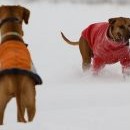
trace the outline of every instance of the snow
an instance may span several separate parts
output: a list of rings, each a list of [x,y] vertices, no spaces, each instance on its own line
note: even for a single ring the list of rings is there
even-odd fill
[[[36,67],[38,72],[43,79],[44,84],[40,86],[36,86],[37,95],[36,96],[37,106],[37,110],[35,118],[33,122],[24,124],[16,122],[16,106],[15,99],[11,100],[7,107],[5,112],[4,125],[0,127],[1,130],[44,130],[124,130],[122,129],[129,130],[130,128],[130,83],[129,78],[124,80],[121,71],[121,67],[119,63],[113,65],[109,65],[105,67],[99,76],[93,76],[91,72],[92,71],[84,73],[82,71],[81,64],[82,62],[78,47],[76,47],[65,44],[60,35],[60,31],[63,31],[68,38],[75,41],[79,39],[81,32],[84,28],[90,24],[95,22],[106,21],[110,18],[120,16],[129,17],[129,10],[130,6],[112,5],[106,4],[92,5],[68,4],[70,3],[51,4],[46,2],[34,3],[33,4],[16,2],[15,4],[21,4],[31,10],[31,16],[28,25],[24,25],[24,39],[29,45],[30,52],[31,52],[33,61]],[[2,2],[1,0],[0,4],[14,4],[13,2]]]

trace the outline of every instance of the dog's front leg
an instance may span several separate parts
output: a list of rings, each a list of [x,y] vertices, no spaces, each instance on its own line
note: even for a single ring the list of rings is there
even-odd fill
[[[130,56],[128,55],[129,56],[122,59],[121,60],[120,62],[122,66],[122,71],[124,78],[126,76],[130,76]]]
[[[103,60],[102,59],[98,57],[94,57],[93,60],[93,67],[92,65],[93,69],[93,73],[94,75],[98,75],[98,74],[103,67],[104,69],[105,64]]]

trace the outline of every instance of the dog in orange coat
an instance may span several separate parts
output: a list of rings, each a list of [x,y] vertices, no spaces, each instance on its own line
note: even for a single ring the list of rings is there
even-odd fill
[[[7,104],[10,100],[11,98],[16,97],[17,105],[17,109],[18,113],[17,118],[18,122],[26,122],[26,120],[24,116],[25,112],[27,109],[28,121],[32,121],[34,117],[36,108],[35,103],[35,93],[36,95],[35,89],[35,85],[43,83],[40,77],[36,72],[32,63],[31,57],[29,52],[27,48],[27,44],[25,44],[22,37],[23,37],[23,33],[22,26],[23,20],[27,25],[29,19],[30,11],[27,9],[23,7],[19,6],[1,6],[0,9],[0,24],[1,34],[0,55],[0,125],[4,124],[3,123],[4,112]]]

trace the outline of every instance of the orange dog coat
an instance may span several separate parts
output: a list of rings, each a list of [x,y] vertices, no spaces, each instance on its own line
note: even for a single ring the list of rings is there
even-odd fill
[[[21,69],[30,70],[31,68],[31,59],[30,54],[27,48],[23,43],[19,41],[15,41],[11,40],[12,41],[8,41],[3,44],[0,45],[0,69],[8,69],[17,68]]]
[[[3,73],[7,73],[7,74],[11,73],[15,74],[13,73],[20,74],[27,74],[33,78],[35,80],[36,84],[41,84],[42,82],[42,81],[38,74],[37,76],[35,69],[34,71],[34,66],[33,66],[30,54],[25,44],[22,42],[14,40],[10,40],[10,41],[5,42],[2,44],[0,44],[0,74]]]

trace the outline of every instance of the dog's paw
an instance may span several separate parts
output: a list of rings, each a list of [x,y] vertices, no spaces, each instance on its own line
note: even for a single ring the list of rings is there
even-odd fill
[[[96,70],[92,69],[92,75],[96,77],[96,76],[100,76],[101,72],[101,70]]]
[[[130,76],[130,67],[126,67],[128,68],[123,68],[122,71],[123,75],[126,76]]]
[[[83,63],[82,66],[83,73],[84,72],[88,71],[91,67],[91,66],[92,65]]]

